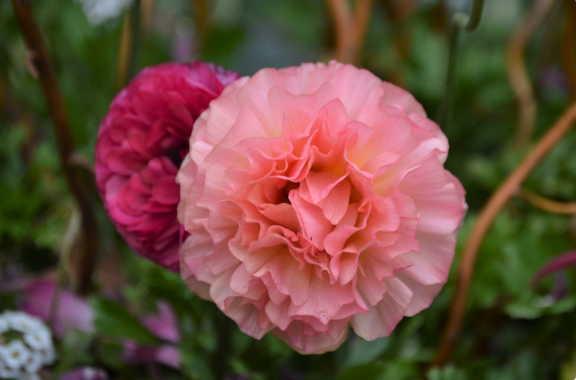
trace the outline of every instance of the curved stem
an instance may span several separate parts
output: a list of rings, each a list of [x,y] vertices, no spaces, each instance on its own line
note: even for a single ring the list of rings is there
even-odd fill
[[[469,32],[475,31],[480,23],[484,4],[484,0],[474,0],[470,15],[459,12],[452,17],[450,25],[449,38],[449,42],[448,63],[445,84],[445,95],[440,109],[439,118],[439,124],[443,129],[447,129],[450,124],[452,115],[453,99],[457,66],[458,42],[461,31],[463,29]]]
[[[576,251],[572,250],[555,257],[551,260],[546,263],[534,276],[531,282],[532,288],[536,287],[541,280],[546,277],[550,275],[571,267],[576,266]]]
[[[348,63],[352,62],[355,48],[354,47],[355,41],[352,30],[353,26],[353,20],[350,8],[346,0],[327,0],[327,4],[332,16],[335,25],[336,43],[334,56],[336,60],[344,63]]]
[[[526,189],[520,189],[518,193],[518,197],[522,198],[534,206],[546,211],[554,213],[565,214],[576,214],[576,203],[567,203],[554,201],[541,196],[533,192]]]
[[[136,69],[137,55],[137,51],[140,40],[140,21],[141,16],[140,7],[140,0],[136,0],[131,9],[126,11],[123,22],[121,38],[119,49],[117,73],[117,81],[116,85],[118,90],[122,89],[130,80],[134,76]]]
[[[59,87],[40,33],[34,19],[30,6],[30,0],[11,0],[12,4],[19,27],[30,52],[31,63],[37,73],[51,115],[54,122],[54,128],[61,167],[71,193],[79,207],[81,214],[82,244],[81,257],[76,275],[78,294],[88,294],[92,288],[92,276],[95,266],[99,240],[97,226],[87,189],[83,185],[76,167],[72,165],[70,159],[74,153],[75,146],[69,121]]]
[[[356,11],[354,19],[354,33],[355,43],[354,55],[352,58],[352,64],[358,64],[361,59],[361,55],[363,48],[370,21],[371,11],[373,4],[374,0],[359,0],[356,7]]]
[[[147,39],[152,21],[153,14],[154,12],[155,0],[141,0],[140,14],[141,22],[141,33],[144,40]]]
[[[480,23],[484,4],[484,0],[475,0],[473,4],[470,16],[466,23],[465,27],[466,31],[471,32],[476,30]]]
[[[474,267],[477,255],[482,243],[494,220],[511,197],[516,193],[523,182],[548,153],[565,135],[569,131],[572,124],[576,119],[576,102],[574,102],[562,116],[540,140],[519,166],[515,169],[493,194],[481,212],[463,251],[459,269],[455,296],[452,303],[448,320],[438,353],[432,365],[440,366],[446,363],[450,357],[460,332],[464,315]]]
[[[190,0],[191,6],[194,11],[194,22],[196,35],[198,39],[199,43],[198,42],[200,51],[203,49],[208,36],[210,23],[210,5],[208,0]]]
[[[521,149],[529,142],[535,126],[537,115],[537,104],[531,82],[527,70],[524,59],[524,51],[527,43],[538,27],[553,8],[556,0],[537,0],[525,17],[511,39],[507,51],[507,69],[513,91],[517,99],[519,112],[519,117],[517,130],[515,140],[516,147]]]
[[[337,61],[344,63],[358,64],[360,60],[363,47],[370,20],[371,10],[374,0],[358,0],[355,11],[351,10],[347,0],[327,0],[327,4],[332,16],[335,25],[336,43],[334,56]]]
[[[574,44],[574,36],[576,36],[576,7],[571,3],[562,3],[564,7],[566,18],[565,24],[561,39],[561,63],[570,83],[573,96],[576,97],[576,47]]]

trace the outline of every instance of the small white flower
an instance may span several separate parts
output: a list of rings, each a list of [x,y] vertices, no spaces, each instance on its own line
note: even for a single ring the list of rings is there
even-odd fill
[[[20,380],[40,380],[40,378],[37,373],[21,373],[19,378],[17,379]]]
[[[11,369],[5,366],[3,362],[0,361],[0,379],[11,379],[18,378],[20,375],[20,371],[17,369]]]
[[[38,372],[43,365],[44,363],[44,354],[43,356],[41,352],[32,352],[30,355],[29,359],[26,364],[25,362],[24,369],[25,371],[29,373],[34,373]]]
[[[14,340],[7,344],[9,345],[0,346],[0,357],[3,361],[6,367],[13,369],[19,369],[28,361],[30,356],[30,352],[28,348],[24,345],[22,341],[18,340]]]
[[[7,327],[2,331],[0,331],[0,342],[8,342],[4,344],[0,344],[0,379],[35,380],[39,380],[37,373],[43,365],[51,364],[54,360],[54,350],[51,333],[44,323],[39,319],[22,312],[13,312],[9,311],[0,314],[0,320],[4,322]]]
[[[43,359],[43,363],[46,365],[52,364],[54,362],[55,358],[55,353],[53,347],[50,347],[50,348],[46,350],[40,351],[40,355],[41,354]]]
[[[23,336],[24,342],[29,345],[32,349],[40,351],[52,346],[52,342],[51,335],[47,331],[39,330],[38,331],[25,333]]]
[[[90,23],[94,25],[100,24],[121,14],[123,10],[130,6],[133,0],[75,0],[80,3]]]
[[[9,329],[9,325],[7,320],[2,316],[4,315],[0,315],[0,334],[1,334]]]
[[[42,322],[38,318],[34,317],[22,312],[5,312],[9,326],[12,329],[23,333],[30,332],[34,332],[40,330],[45,330],[46,328]]]

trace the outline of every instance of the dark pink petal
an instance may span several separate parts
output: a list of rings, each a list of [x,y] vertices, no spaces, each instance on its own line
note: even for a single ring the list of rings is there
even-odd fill
[[[177,206],[180,190],[175,181],[177,169],[188,152],[188,143],[195,121],[214,99],[220,95],[224,88],[238,77],[237,73],[227,71],[215,65],[195,62],[189,64],[167,63],[147,68],[137,75],[130,84],[116,96],[101,124],[96,145],[95,169],[97,186],[107,212],[120,233],[135,252],[165,267],[178,272],[178,248],[182,239],[177,214]]]

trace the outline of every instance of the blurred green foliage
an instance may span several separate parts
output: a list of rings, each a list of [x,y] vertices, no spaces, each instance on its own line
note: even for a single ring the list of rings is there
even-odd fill
[[[101,292],[91,300],[96,314],[96,339],[74,333],[59,342],[60,358],[56,373],[81,364],[101,366],[118,379],[149,378],[147,367],[130,366],[123,361],[121,341],[128,338],[150,345],[157,341],[138,321],[143,313],[154,312],[158,299],[168,301],[177,314],[180,326],[182,365],[180,372],[163,367],[162,379],[217,379],[227,374],[229,379],[395,379],[417,379],[426,376],[431,380],[489,379],[508,380],[573,379],[576,375],[576,273],[567,271],[567,296],[559,301],[549,298],[554,279],[547,279],[535,290],[529,285],[534,274],[545,262],[576,245],[576,218],[543,212],[519,199],[513,199],[498,218],[483,245],[476,265],[465,326],[451,364],[443,369],[426,369],[437,348],[455,286],[454,277],[460,257],[457,253],[449,283],[430,308],[411,318],[405,318],[390,337],[368,343],[352,335],[338,351],[320,356],[300,356],[271,335],[257,341],[243,334],[213,306],[190,293],[179,278],[129,253],[106,218],[96,192],[91,189],[101,228],[102,250],[97,277]],[[24,67],[26,52],[8,0],[0,4],[0,245],[0,280],[15,264],[23,276],[33,276],[57,266],[63,236],[75,206],[68,192],[59,167],[50,117],[38,83]],[[197,34],[194,10],[189,1],[156,0],[150,29],[138,49],[137,68],[170,60],[204,59],[249,75],[264,67],[283,67],[307,61],[330,60],[334,39],[333,26],[323,0],[213,0],[208,32],[201,40]],[[469,233],[479,211],[492,192],[527,152],[512,147],[518,114],[506,70],[506,45],[532,1],[522,0],[487,0],[483,21],[478,31],[461,37],[453,127],[445,131],[452,147],[446,165],[462,182],[467,191],[469,212],[459,237],[458,253]],[[116,92],[117,63],[122,17],[91,26],[78,3],[69,0],[33,1],[35,15],[49,49],[74,130],[79,157],[91,163],[98,126]],[[382,6],[385,0],[375,2],[361,65],[385,79],[401,85],[414,94],[433,118],[437,113],[443,96],[447,49],[446,17],[458,3],[465,9],[467,1],[420,1],[406,17],[392,17]],[[541,135],[569,104],[572,96],[560,65],[558,36],[564,24],[564,7],[576,6],[571,1],[558,6],[531,40],[525,57],[539,106],[536,137]],[[525,183],[526,188],[558,201],[576,201],[576,164],[573,135],[561,142]],[[0,309],[17,308],[19,293],[0,294]],[[105,299],[111,295],[127,305]],[[87,183],[92,183],[89,168],[85,174]],[[552,73],[561,79],[550,80]]]

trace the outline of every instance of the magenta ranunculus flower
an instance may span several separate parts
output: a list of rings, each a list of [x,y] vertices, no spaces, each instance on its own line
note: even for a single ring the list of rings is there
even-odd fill
[[[178,251],[183,235],[175,213],[179,200],[179,189],[174,180],[182,159],[188,151],[188,142],[195,120],[208,106],[211,101],[219,96],[223,88],[238,78],[237,73],[226,71],[218,66],[196,61],[189,64],[167,63],[145,69],[124,89],[117,95],[100,127],[96,148],[95,170],[97,186],[111,220],[132,249],[141,255],[171,270],[178,271]]]
[[[305,65],[278,70],[263,69],[250,78],[242,78],[226,89],[198,119],[191,137],[191,149],[178,174],[181,190],[178,218],[190,234],[181,248],[181,274],[191,289],[200,296],[212,301],[246,333],[258,339],[269,331],[301,353],[319,353],[335,349],[345,340],[349,324],[360,337],[370,340],[389,335],[404,316],[412,316],[429,306],[446,281],[455,250],[456,234],[466,208],[462,185],[443,166],[448,150],[448,141],[438,126],[427,117],[421,105],[407,92],[378,78],[366,70],[333,62]]]

